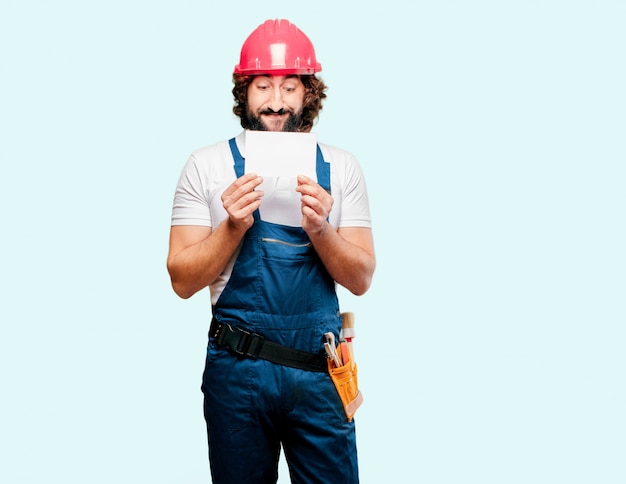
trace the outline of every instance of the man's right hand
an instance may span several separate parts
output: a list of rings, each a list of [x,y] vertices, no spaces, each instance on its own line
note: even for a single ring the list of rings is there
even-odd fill
[[[240,177],[227,188],[223,193],[221,197],[223,205],[229,216],[229,222],[234,228],[247,230],[254,223],[253,212],[260,207],[263,192],[255,189],[263,182],[262,178],[253,173],[249,173]]]
[[[219,277],[246,232],[254,222],[253,212],[260,207],[263,192],[255,190],[263,180],[255,174],[247,174],[239,178],[226,189],[221,198],[229,217],[216,228],[205,226],[172,226],[170,230],[170,245],[167,264],[174,290],[180,297],[187,298],[210,284]]]

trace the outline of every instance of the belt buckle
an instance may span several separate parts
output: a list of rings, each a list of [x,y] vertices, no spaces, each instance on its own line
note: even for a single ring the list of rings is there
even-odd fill
[[[239,337],[237,341],[236,347],[231,348],[236,354],[254,359],[257,359],[265,339],[262,335],[241,329],[238,329]]]

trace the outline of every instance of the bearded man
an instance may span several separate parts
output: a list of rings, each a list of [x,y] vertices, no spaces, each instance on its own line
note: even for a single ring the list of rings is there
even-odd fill
[[[371,285],[375,262],[368,197],[364,178],[356,158],[346,151],[318,142],[316,165],[317,180],[301,174],[293,188],[300,198],[301,224],[295,227],[266,221],[259,215],[264,193],[259,187],[263,180],[258,174],[245,172],[246,135],[245,131],[231,139],[194,151],[182,171],[174,196],[167,266],[175,294],[186,299],[209,286],[212,317],[202,387],[213,483],[277,482],[279,454],[282,446],[293,483],[358,483],[358,471],[354,420],[347,420],[341,400],[329,376],[324,351],[324,334],[331,332],[339,338],[341,319],[335,284],[343,286],[356,295],[363,295]],[[307,36],[288,20],[267,20],[251,33],[241,49],[240,62],[233,72],[234,113],[239,117],[244,130],[267,131],[310,132],[326,97],[326,86],[315,74],[321,70],[313,46]]]

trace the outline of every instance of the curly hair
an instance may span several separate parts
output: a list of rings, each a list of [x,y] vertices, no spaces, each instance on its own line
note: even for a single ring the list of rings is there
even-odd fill
[[[314,123],[322,108],[322,101],[327,97],[325,93],[327,87],[322,80],[312,75],[301,75],[299,77],[305,88],[305,93],[303,107],[298,128],[299,132],[309,132],[312,128]],[[232,90],[235,102],[233,109],[233,113],[239,117],[241,124],[244,129],[249,129],[251,126],[246,116],[247,102],[247,93],[248,87],[255,76],[250,76],[233,74],[233,80],[234,86]]]

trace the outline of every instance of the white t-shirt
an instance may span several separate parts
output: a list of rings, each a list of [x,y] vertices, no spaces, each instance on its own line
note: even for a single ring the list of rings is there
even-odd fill
[[[190,225],[216,227],[228,216],[222,204],[221,195],[226,188],[236,180],[233,157],[228,141],[224,141],[197,150],[192,153],[182,171],[174,196],[171,225]],[[361,169],[353,155],[343,150],[318,142],[325,161],[330,164],[331,193],[334,201],[329,218],[330,225],[336,229],[342,227],[371,227],[371,222],[366,184]],[[211,301],[214,305],[229,279],[238,250],[233,256],[220,277],[210,287]],[[236,143],[241,154],[245,159],[245,131],[236,136]]]

